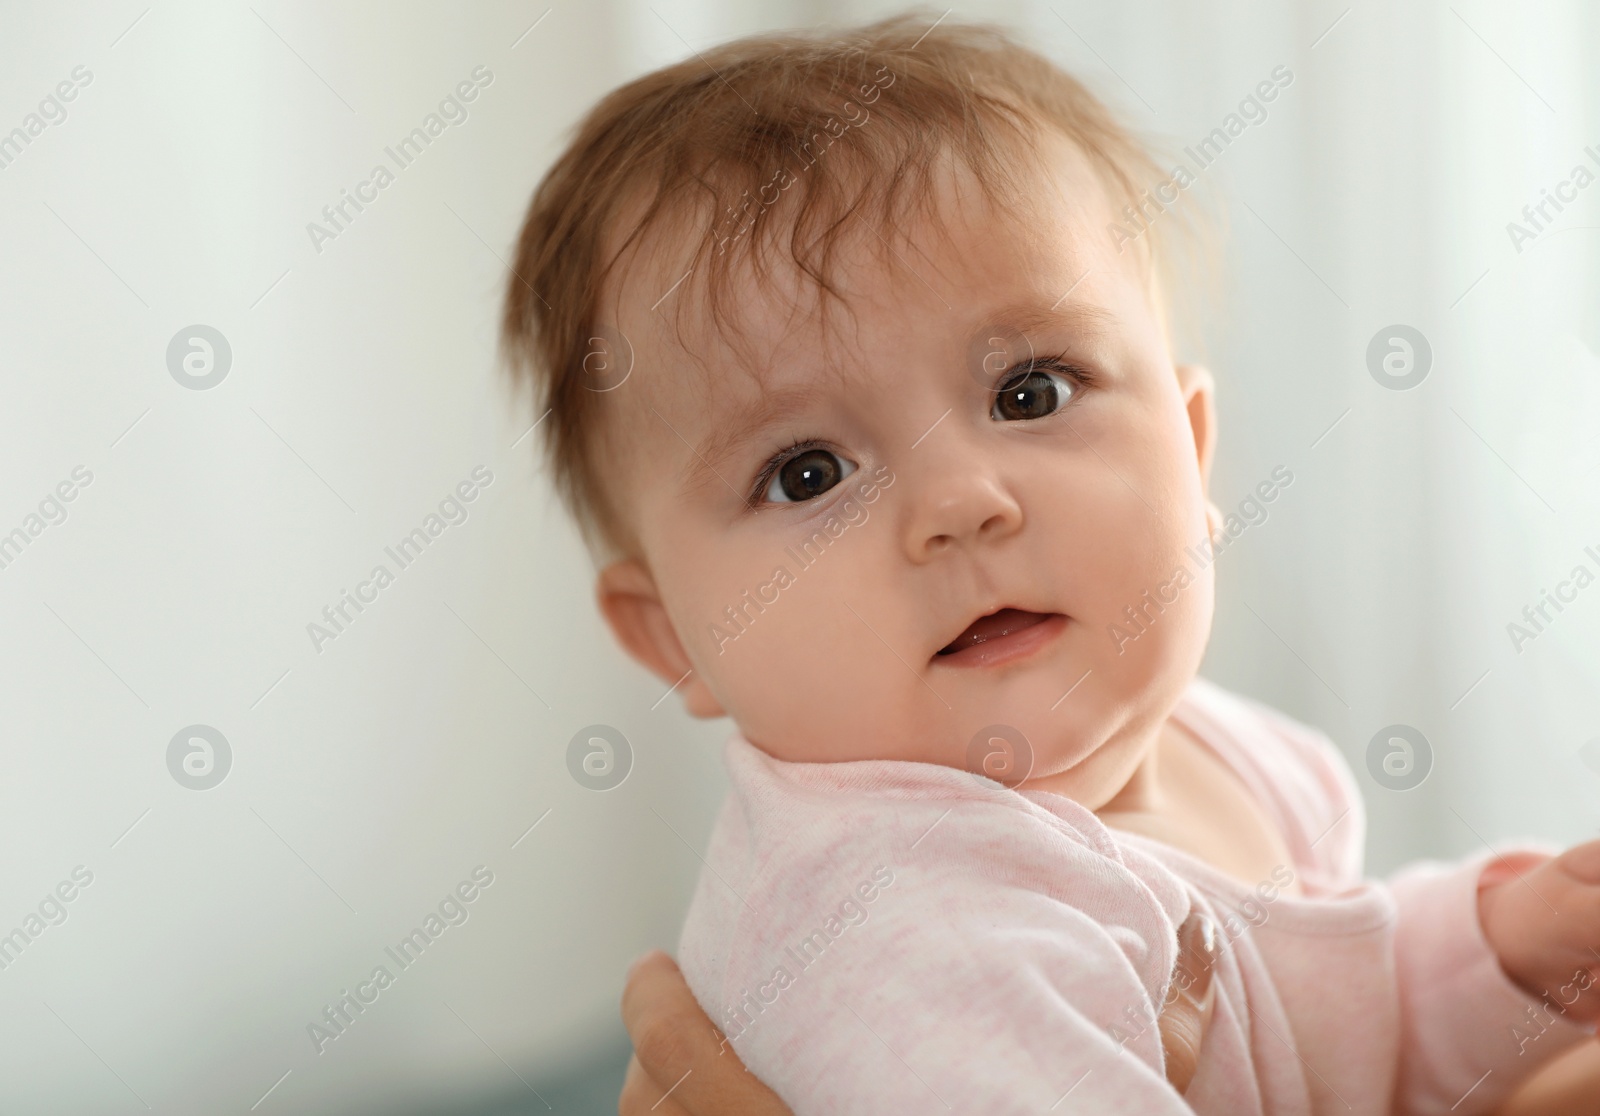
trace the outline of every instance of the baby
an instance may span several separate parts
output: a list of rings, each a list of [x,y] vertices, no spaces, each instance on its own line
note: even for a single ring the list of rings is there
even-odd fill
[[[995,31],[895,19],[834,39],[787,36],[740,41],[638,79],[601,101],[536,192],[518,245],[503,324],[509,350],[534,383],[553,475],[601,564],[597,601],[618,641],[699,716],[733,718],[724,757],[731,783],[678,946],[684,977],[730,1049],[796,1113],[1469,1113],[1491,1111],[1537,1067],[1590,1035],[1600,1011],[1600,842],[1414,865],[1386,883],[1362,879],[1363,809],[1349,768],[1322,734],[1196,677],[1213,617],[1213,556],[1238,529],[1206,496],[1216,437],[1211,377],[1172,358],[1169,237],[1139,186],[1166,178],[1101,104],[1061,70]],[[1180,1075],[1162,1011],[1185,991],[1205,1028]],[[1271,502],[1294,478],[1283,468],[1253,494]],[[664,1113],[687,1075],[648,1098]]]

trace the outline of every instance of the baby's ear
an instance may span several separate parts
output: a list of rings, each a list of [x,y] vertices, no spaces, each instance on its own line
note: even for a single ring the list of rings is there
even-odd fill
[[[630,558],[613,562],[600,571],[596,587],[597,602],[614,636],[630,656],[680,693],[690,715],[713,719],[727,714],[698,675],[686,678],[692,671],[692,665],[673,627],[652,576],[643,562]]]
[[[1215,384],[1211,373],[1202,366],[1181,364],[1175,367],[1195,444],[1203,491],[1209,491],[1209,476],[1216,440],[1216,421],[1214,400]]]

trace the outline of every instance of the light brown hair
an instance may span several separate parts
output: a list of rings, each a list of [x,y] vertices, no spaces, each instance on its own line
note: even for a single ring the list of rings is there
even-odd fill
[[[725,324],[730,277],[741,260],[767,275],[775,257],[796,267],[827,296],[838,297],[830,265],[843,236],[860,220],[891,234],[925,213],[940,160],[959,159],[991,198],[1004,204],[1041,128],[1057,131],[1078,146],[1102,180],[1115,207],[1138,204],[1146,186],[1164,177],[1146,150],[1079,81],[997,29],[904,16],[843,32],[770,34],[721,45],[625,84],[598,102],[532,195],[507,282],[500,340],[514,378],[532,387],[547,460],[558,490],[593,552],[627,552],[635,546],[602,482],[596,453],[598,416],[604,397],[584,369],[603,321],[600,301],[619,261],[649,233],[674,220],[698,240],[690,273],[718,324]],[[1153,226],[1132,245],[1145,266],[1163,261],[1168,233],[1182,231],[1176,218]]]

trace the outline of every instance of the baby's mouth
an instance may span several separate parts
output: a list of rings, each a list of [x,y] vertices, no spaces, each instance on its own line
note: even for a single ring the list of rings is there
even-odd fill
[[[995,640],[999,640],[1056,618],[1059,614],[1034,612],[1005,606],[992,614],[980,617],[971,624],[950,643],[936,653],[936,657],[953,655]]]

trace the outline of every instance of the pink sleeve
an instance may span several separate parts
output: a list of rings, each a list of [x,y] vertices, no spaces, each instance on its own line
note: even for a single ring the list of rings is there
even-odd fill
[[[691,920],[681,952],[691,988],[745,1063],[800,1116],[840,1113],[1031,1116],[1049,1112],[1116,1112],[1136,1116],[1188,1116],[1192,1110],[1166,1080],[1156,1011],[1168,986],[1177,948],[1170,921],[1187,901],[1180,887],[1151,891],[1127,866],[1070,837],[1063,823],[1034,807],[954,800],[902,803],[892,812],[876,801],[786,816],[787,841],[748,880],[726,873],[743,898],[719,882],[708,885],[727,894],[721,929]]]
[[[748,1062],[800,1116],[845,1112],[945,1116],[953,1111],[999,1116],[1037,1116],[1045,1112],[1116,1112],[1133,1116],[1189,1116],[1191,1109],[1164,1078],[1157,1029],[1148,1023],[1151,1007],[1139,982],[1104,933],[1061,933],[1056,929],[987,927],[978,934],[972,921],[964,927],[919,932],[919,946],[873,955],[863,948],[847,963],[819,965],[813,988],[801,987],[813,974],[799,975],[791,1011],[759,1019],[744,1046]]]
[[[1388,881],[1399,910],[1395,941],[1395,967],[1401,1002],[1402,1030],[1395,1112],[1399,1114],[1467,1116],[1492,1110],[1540,1065],[1594,1033],[1594,1026],[1574,1023],[1560,1015],[1560,1006],[1527,995],[1506,975],[1482,931],[1476,910],[1479,874],[1497,855],[1487,851],[1457,862],[1424,861],[1405,867]],[[1509,853],[1530,867],[1553,855],[1547,850],[1525,845]]]

